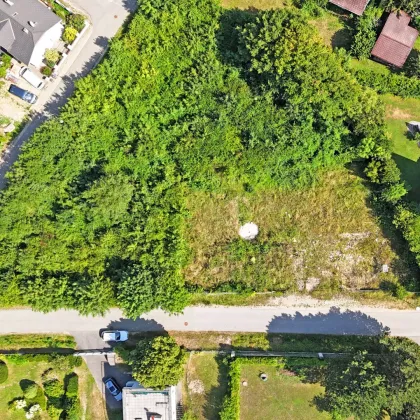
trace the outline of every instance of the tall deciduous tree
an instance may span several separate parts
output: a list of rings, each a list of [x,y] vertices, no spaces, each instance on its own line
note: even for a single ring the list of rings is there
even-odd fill
[[[169,386],[178,384],[183,374],[184,366],[186,359],[186,351],[178,345],[173,338],[166,336],[161,336],[150,340],[140,341],[137,345],[136,349],[130,352],[128,362],[132,367],[133,376],[142,386],[159,389],[163,389]]]
[[[316,399],[319,406],[329,411],[335,412],[343,416],[349,416],[354,415],[357,419],[368,420],[376,418],[384,411],[388,412],[393,418],[410,419],[418,417],[410,417],[412,413],[420,413],[420,347],[409,339],[386,337],[380,341],[381,354],[369,356],[366,352],[360,353],[347,362],[340,361],[329,365],[323,384],[325,388],[325,395]]]

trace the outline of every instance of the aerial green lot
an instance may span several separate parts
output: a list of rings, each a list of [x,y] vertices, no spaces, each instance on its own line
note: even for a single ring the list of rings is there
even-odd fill
[[[275,366],[257,365],[244,365],[241,369],[241,380],[247,382],[248,386],[241,386],[241,396],[240,403],[241,407],[240,416],[241,420],[253,420],[257,418],[266,419],[321,420],[326,420],[331,418],[329,414],[319,412],[313,403],[313,398],[322,393],[323,389],[320,385],[316,384],[303,383],[297,376],[288,376],[289,374],[279,372]],[[268,380],[265,382],[261,380],[259,376],[262,372],[268,374]]]
[[[190,358],[187,364],[184,382],[184,403],[187,410],[195,416],[199,420],[218,420],[223,398],[227,389],[227,368],[223,363],[222,358],[211,354],[193,354]]]

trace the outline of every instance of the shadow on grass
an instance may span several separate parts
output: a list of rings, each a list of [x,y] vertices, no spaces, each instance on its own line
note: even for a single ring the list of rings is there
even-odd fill
[[[211,420],[219,420],[219,413],[222,407],[224,397],[227,391],[228,383],[228,367],[223,361],[223,357],[216,357],[216,361],[218,366],[218,386],[212,386],[210,390],[206,395],[206,403],[203,409],[204,418]]]
[[[397,154],[393,154],[393,158],[401,172],[402,178],[411,188],[408,193],[407,198],[418,203],[420,202],[420,158],[416,161],[407,158]]]

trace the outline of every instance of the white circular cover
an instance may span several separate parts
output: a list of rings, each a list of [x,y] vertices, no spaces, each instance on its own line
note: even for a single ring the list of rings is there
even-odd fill
[[[247,240],[251,240],[255,238],[258,234],[259,230],[258,231],[258,227],[255,223],[249,222],[240,227],[239,231],[239,235],[244,239]]]

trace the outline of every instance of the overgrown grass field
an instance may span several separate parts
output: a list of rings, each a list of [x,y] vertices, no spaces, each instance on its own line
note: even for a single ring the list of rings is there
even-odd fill
[[[250,288],[260,291],[272,290],[289,291],[304,290],[316,292],[337,291],[342,288],[350,290],[378,286],[381,280],[381,266],[388,263],[394,273],[404,278],[410,276],[410,270],[405,261],[401,259],[392,247],[390,239],[382,231],[378,224],[378,220],[369,204],[370,194],[361,177],[353,169],[326,173],[316,186],[304,189],[288,191],[266,190],[253,193],[233,192],[229,195],[213,195],[197,193],[190,196],[189,205],[191,216],[188,233],[188,241],[192,250],[191,261],[185,272],[188,283],[209,289],[226,286]],[[240,225],[251,220],[259,226],[260,232],[256,241],[249,243],[239,239],[238,232]]]
[[[247,382],[247,386],[241,386],[240,391],[240,420],[269,419],[318,420],[326,420],[331,418],[329,414],[319,412],[312,403],[313,398],[324,390],[320,385],[316,384],[303,383],[297,376],[289,376],[283,373],[279,372],[275,366],[257,365],[244,365],[241,369],[241,380]],[[259,376],[261,373],[265,373],[269,376],[266,382],[262,381]]]

